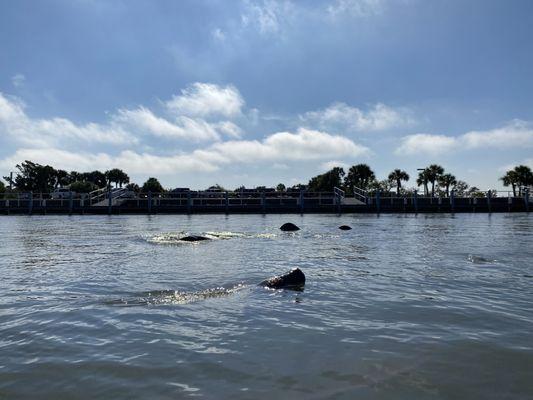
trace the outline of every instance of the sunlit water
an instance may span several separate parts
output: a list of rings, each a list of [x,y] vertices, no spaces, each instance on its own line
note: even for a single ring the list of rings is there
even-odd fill
[[[210,399],[323,399],[533,399],[533,216],[526,214],[432,215],[321,215],[89,216],[8,216],[0,219],[0,399],[176,399],[195,396]],[[266,290],[255,285],[262,280],[297,266],[305,272],[307,281],[304,292]],[[197,243],[183,243],[176,240],[183,234],[206,234],[213,240]],[[297,233],[282,233],[276,228],[290,220],[303,228]],[[350,231],[337,230],[342,223],[355,227]]]

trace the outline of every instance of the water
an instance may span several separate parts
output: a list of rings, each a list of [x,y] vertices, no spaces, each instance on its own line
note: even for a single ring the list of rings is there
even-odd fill
[[[295,399],[532,399],[533,391],[533,217],[526,214],[431,215],[312,215],[100,216],[12,216],[0,218],[0,399],[175,399],[193,397],[212,399]],[[254,284],[296,266],[308,275],[304,292],[266,290]],[[213,240],[197,243],[179,243],[179,235],[208,233]],[[276,227],[289,220],[304,228],[296,233],[281,233]],[[350,232],[335,229],[343,223],[355,227]]]

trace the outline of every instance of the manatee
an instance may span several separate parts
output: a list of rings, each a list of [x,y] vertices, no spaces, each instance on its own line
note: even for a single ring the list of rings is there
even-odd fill
[[[351,230],[352,228],[350,226],[346,225],[342,225],[338,228],[341,230]]]
[[[279,229],[283,231],[296,231],[300,230],[300,228],[294,224],[289,222],[282,225]]]
[[[295,268],[285,274],[279,276],[275,276],[266,280],[261,282],[259,286],[275,289],[283,289],[302,290],[305,284],[305,275],[299,268]]]
[[[179,239],[180,241],[193,242],[208,240],[211,240],[208,238],[203,236],[195,235],[189,235],[191,236],[186,236]]]

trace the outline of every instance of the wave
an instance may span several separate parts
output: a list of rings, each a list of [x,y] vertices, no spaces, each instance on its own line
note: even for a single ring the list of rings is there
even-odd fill
[[[187,292],[172,290],[157,290],[144,292],[135,294],[130,297],[110,300],[103,303],[113,306],[135,306],[158,305],[178,305],[187,304],[208,299],[224,297],[245,289],[250,286],[241,283],[229,288],[219,287],[199,291]]]

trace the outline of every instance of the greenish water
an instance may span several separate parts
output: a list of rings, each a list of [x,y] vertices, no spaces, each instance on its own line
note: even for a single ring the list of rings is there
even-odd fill
[[[198,397],[209,399],[293,398],[322,399],[533,399],[533,217],[527,214],[440,214],[436,215],[316,215],[72,216],[7,216],[0,219],[0,399],[171,399]],[[303,292],[257,288],[257,282],[297,266],[304,271],[308,279]],[[213,240],[197,243],[180,243],[176,239],[184,233],[209,235]],[[282,233],[276,228],[290,220],[303,229],[296,233]],[[352,231],[338,231],[340,224],[352,225]]]

